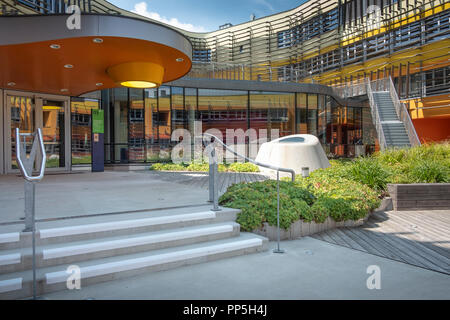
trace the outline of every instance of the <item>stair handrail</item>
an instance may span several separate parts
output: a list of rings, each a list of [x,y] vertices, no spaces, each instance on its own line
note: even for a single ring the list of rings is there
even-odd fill
[[[16,128],[15,133],[16,141],[16,160],[19,168],[25,180],[25,228],[24,232],[32,232],[32,278],[33,282],[32,286],[33,294],[33,298],[35,301],[37,297],[36,262],[36,233],[35,210],[35,187],[36,183],[41,181],[44,177],[46,165],[46,155],[45,146],[43,140],[42,130],[38,128],[35,133],[20,133],[20,129]],[[40,151],[40,170],[38,176],[33,176],[33,168],[37,155],[38,147]],[[29,156],[27,159],[26,142],[26,137],[32,137],[34,138],[31,151]],[[21,137],[24,137],[23,146],[21,146]]]
[[[45,148],[43,140],[42,132],[40,128],[37,129],[36,133],[20,133],[20,129],[16,127],[16,156],[17,162],[19,169],[23,176],[26,181],[31,182],[40,182],[44,178],[46,163],[46,155]],[[40,150],[41,154],[41,160],[39,161],[41,165],[39,173],[37,176],[31,176],[32,167],[28,164],[34,162],[34,154],[35,150],[32,151],[32,156],[28,160],[23,159],[23,155],[24,157],[26,152],[25,147],[25,143],[23,151],[20,142],[20,137],[25,137],[27,136],[31,136],[37,139],[37,144]],[[33,143],[33,149],[35,148]]]
[[[383,129],[381,122],[381,118],[379,113],[379,109],[377,104],[374,98],[372,89],[371,85],[372,85],[370,78],[366,78],[367,86],[367,93],[369,100],[369,102],[371,109],[372,118],[375,122],[375,127],[377,132],[379,143],[381,150],[387,149],[387,145]]]
[[[389,75],[389,92],[397,114],[400,120],[404,125],[406,129],[411,146],[417,146],[421,145],[421,143],[414,126],[411,119],[410,115],[404,104],[400,102],[398,95],[391,77]]]
[[[247,161],[256,165],[277,171],[286,172],[291,174],[292,180],[293,181],[295,181],[295,177],[296,175],[295,170],[287,168],[278,167],[278,166],[268,164],[259,162],[249,158],[245,156],[238,153],[232,149],[221,140],[215,136],[211,134],[207,133],[204,133],[204,135],[213,138],[221,145],[227,150],[237,156]]]
[[[227,145],[221,140],[217,137],[213,135],[208,133],[204,133],[203,135],[214,139],[214,141],[210,140],[208,145],[209,151],[208,153],[209,157],[209,177],[210,195],[210,199],[213,203],[213,211],[220,211],[218,204],[218,190],[216,177],[218,176],[218,166],[217,159],[214,146],[215,142],[219,143],[223,147],[234,155],[243,159],[258,166],[264,167],[269,169],[276,170],[277,174],[277,248],[272,251],[275,253],[285,253],[280,247],[280,178],[279,171],[291,173],[292,177],[292,181],[295,182],[295,178],[296,174],[293,169],[284,168],[256,161],[238,153]]]

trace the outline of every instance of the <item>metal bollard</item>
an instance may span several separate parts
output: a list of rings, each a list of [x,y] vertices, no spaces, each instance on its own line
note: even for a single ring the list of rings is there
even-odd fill
[[[302,177],[305,178],[309,177],[309,167],[302,167]]]

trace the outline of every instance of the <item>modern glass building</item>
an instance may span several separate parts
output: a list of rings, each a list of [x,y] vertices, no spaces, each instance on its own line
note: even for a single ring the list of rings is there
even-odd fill
[[[92,160],[92,111],[104,110],[104,147],[106,164],[141,164],[168,160],[171,149],[178,141],[170,140],[174,130],[183,128],[193,132],[196,123],[200,123],[203,131],[214,128],[226,135],[226,130],[254,130],[270,139],[275,131],[281,136],[300,133],[317,135],[329,156],[349,157],[372,152],[380,147],[366,88],[366,81],[391,77],[397,94],[408,110],[420,139],[424,141],[438,141],[450,138],[449,57],[450,4],[444,1],[388,0],[325,0],[301,2],[294,9],[234,26],[227,24],[213,32],[200,34],[175,29],[116,7],[104,0],[70,1],[22,1],[0,0],[0,24],[11,31],[6,42],[0,42],[0,142],[0,173],[15,172],[13,131],[16,127],[29,132],[42,127],[48,156],[47,166],[56,170],[69,170],[78,166],[88,166]],[[167,52],[170,57],[161,86],[151,89],[127,88],[111,80],[107,71],[114,64],[147,59],[161,64],[161,52]],[[70,5],[78,5],[83,13],[82,24],[94,19],[104,22],[111,18],[121,29],[105,23],[100,34],[81,34],[92,30],[84,27],[77,38],[63,34],[55,36],[49,26],[56,20],[67,19],[66,10]],[[42,41],[26,39],[33,22],[43,18],[37,28]],[[62,65],[60,70],[53,70],[53,60]],[[156,35],[166,33],[169,44]],[[93,58],[85,62],[78,60],[80,55]],[[175,52],[165,51],[168,47],[176,48]]]
[[[317,136],[330,156],[339,155],[351,157],[355,156],[355,146],[365,146],[364,152],[372,152],[374,147],[373,128],[367,109],[355,103],[348,105],[324,86],[314,86],[313,89],[301,85],[291,86],[276,84],[269,85],[251,81],[222,81],[202,80],[197,82],[198,87],[190,87],[175,85],[143,90],[121,88],[102,91],[101,104],[105,111],[106,130],[105,141],[106,163],[137,163],[169,160],[171,148],[179,142],[170,140],[175,129],[185,129],[194,135],[196,122],[201,124],[202,131],[216,129],[226,141],[228,130],[247,132],[249,129],[256,131],[257,139],[308,133]],[[179,81],[182,85],[189,80]],[[235,141],[228,141],[230,145]]]

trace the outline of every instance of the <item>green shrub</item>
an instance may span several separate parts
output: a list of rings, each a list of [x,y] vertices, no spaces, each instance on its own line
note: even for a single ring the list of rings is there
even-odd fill
[[[409,176],[410,176],[410,180],[416,183],[445,183],[450,181],[450,171],[449,166],[442,164],[435,160],[422,160],[417,163],[411,168]]]
[[[351,204],[349,201],[342,198],[320,197],[313,205],[311,208],[311,212],[317,217],[318,222],[324,222],[327,217],[331,217],[336,221],[343,221],[348,215],[352,210]]]
[[[150,170],[161,171],[187,171],[186,166],[182,165],[183,164],[164,163],[154,163],[150,168]]]
[[[268,180],[263,182],[256,182],[247,184],[243,183],[232,185],[227,191],[219,200],[220,204],[228,207],[241,209],[241,213],[237,216],[237,221],[245,231],[251,231],[260,227],[266,222],[273,226],[277,225],[277,181]],[[280,226],[285,229],[289,228],[291,224],[300,219],[307,221],[313,221],[313,217],[310,211],[310,205],[314,202],[315,198],[308,190],[300,187],[295,183],[280,181]]]
[[[188,164],[159,163],[156,163],[151,166],[149,170],[162,171],[180,171],[203,172],[209,172],[209,164],[206,162],[192,162]],[[234,163],[230,164],[219,164],[218,169],[219,172],[259,172],[259,168],[257,166],[250,163]]]
[[[227,169],[231,172],[260,172],[259,167],[251,163],[241,163],[237,162],[229,165]]]
[[[348,172],[347,176],[351,180],[359,182],[365,184],[371,188],[379,191],[386,190],[387,185],[390,174],[375,158],[367,157],[369,158],[358,158],[348,166]]]
[[[209,167],[208,163],[197,163],[193,162],[189,164],[186,169],[187,171],[200,172],[205,172],[209,171]]]

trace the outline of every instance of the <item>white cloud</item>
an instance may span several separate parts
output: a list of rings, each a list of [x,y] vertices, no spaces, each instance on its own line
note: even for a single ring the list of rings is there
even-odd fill
[[[195,26],[191,24],[187,23],[182,23],[176,18],[172,18],[168,19],[155,12],[152,12],[147,9],[147,2],[142,2],[135,4],[134,9],[131,11],[138,14],[160,22],[176,27],[182,29],[193,32],[206,32],[207,30],[202,26]]]

